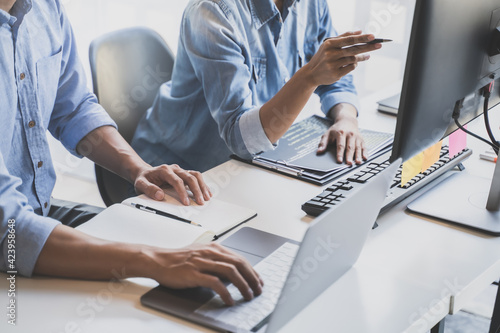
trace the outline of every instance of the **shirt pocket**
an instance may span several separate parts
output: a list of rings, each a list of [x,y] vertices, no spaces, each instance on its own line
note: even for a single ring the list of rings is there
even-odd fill
[[[252,62],[253,62],[252,67],[252,77],[256,84],[257,83],[258,83],[266,78],[266,58],[260,57],[253,57]]]
[[[37,88],[37,94],[40,110],[44,116],[44,121],[47,122],[53,110],[55,103],[58,90],[59,82],[61,71],[62,48],[53,55],[45,58],[39,59],[36,64]]]

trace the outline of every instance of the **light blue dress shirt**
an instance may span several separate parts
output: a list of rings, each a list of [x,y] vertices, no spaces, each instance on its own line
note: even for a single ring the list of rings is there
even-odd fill
[[[0,208],[0,271],[16,271],[20,274],[30,276],[47,237],[59,222],[46,217],[50,207],[50,200],[56,177],[52,162],[47,139],[47,130],[75,155],[78,142],[93,129],[106,125],[116,126],[104,110],[97,103],[95,96],[88,90],[84,72],[78,58],[73,34],[65,13],[58,0],[17,0],[9,14],[0,9]],[[15,260],[15,267],[10,266],[8,246],[9,219],[15,221]]]
[[[268,139],[262,127],[259,116],[260,107],[275,95],[296,71],[309,61],[318,49],[325,37],[335,36],[326,0],[285,0],[282,16],[272,0],[191,0],[185,9],[180,30],[179,45],[172,80],[162,85],[153,106],[147,112],[138,126],[132,145],[145,160],[153,165],[176,163],[185,168],[204,171],[227,160],[232,152],[244,158],[250,158],[255,154],[275,147]],[[319,86],[316,92],[320,97],[323,111],[327,113],[337,103],[349,103],[357,107],[357,96],[349,74],[331,86]],[[283,110],[276,110],[284,115]]]

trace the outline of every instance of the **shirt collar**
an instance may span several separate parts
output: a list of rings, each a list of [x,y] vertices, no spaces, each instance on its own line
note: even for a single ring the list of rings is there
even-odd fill
[[[6,23],[9,23],[11,26],[15,21],[16,19],[4,10],[0,10],[0,26],[1,26]],[[14,22],[11,22],[12,21]]]
[[[0,24],[8,23],[12,26],[18,20],[20,25],[25,15],[31,10],[32,6],[32,0],[17,0],[14,4],[9,14],[4,11],[0,10]]]
[[[279,14],[279,12],[275,5],[273,0],[250,0],[249,2],[250,6],[250,10],[255,27],[258,29],[268,22],[270,19]],[[301,0],[285,0],[283,5],[287,5],[290,7],[296,2]]]
[[[279,12],[272,0],[250,0],[249,2],[252,19],[257,30],[261,27],[277,14],[279,14]]]

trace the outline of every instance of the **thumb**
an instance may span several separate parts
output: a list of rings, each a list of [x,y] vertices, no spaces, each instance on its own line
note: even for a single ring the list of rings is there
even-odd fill
[[[162,189],[158,186],[150,182],[147,179],[141,178],[136,181],[135,186],[136,192],[145,194],[152,199],[160,201],[163,200],[165,195]]]
[[[317,153],[321,153],[325,152],[329,142],[329,131],[322,136],[318,145]]]

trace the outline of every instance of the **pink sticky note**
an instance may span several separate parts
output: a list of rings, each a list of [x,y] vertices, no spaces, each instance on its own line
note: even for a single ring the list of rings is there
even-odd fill
[[[449,140],[449,157],[451,158],[453,157],[459,152],[466,148],[467,142],[467,134],[463,131],[459,129],[457,129],[457,130],[448,136]],[[467,128],[466,124],[463,128]]]

